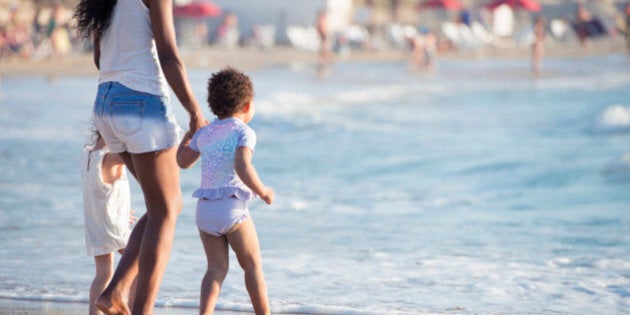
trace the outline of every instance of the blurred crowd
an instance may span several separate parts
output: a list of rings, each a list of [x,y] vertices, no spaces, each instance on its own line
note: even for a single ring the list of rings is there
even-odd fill
[[[0,58],[7,58],[16,57],[24,59],[35,59],[58,55],[64,55],[70,53],[76,47],[81,47],[80,42],[70,24],[71,18],[71,10],[58,3],[36,9],[30,6],[24,6],[18,2],[10,4],[9,8],[0,8]]]
[[[494,48],[528,48],[537,44],[540,52],[543,43],[561,43],[575,41],[587,48],[589,41],[607,37],[626,37],[630,49],[630,3],[607,2],[607,10],[602,10],[600,1],[565,1],[563,9],[554,11],[551,7],[543,6],[537,10],[514,7],[507,4],[493,6],[485,5],[452,8],[428,5],[441,1],[415,1],[412,10],[401,9],[413,18],[401,21],[394,12],[386,22],[378,18],[379,9],[374,0],[358,0],[353,3],[352,15],[344,27],[335,29],[326,26],[326,10],[312,13],[313,19],[300,25],[287,25],[285,29],[278,30],[272,20],[269,24],[239,25],[238,12],[223,12],[219,15],[204,18],[175,15],[179,45],[188,47],[213,46],[230,48],[255,46],[264,49],[279,45],[289,45],[297,49],[320,52],[320,63],[330,59],[329,55],[347,55],[358,50],[379,50],[396,49],[409,51],[413,62],[419,66],[431,68],[435,55],[446,51],[473,51]],[[90,45],[77,36],[72,25],[72,9],[54,1],[49,6],[35,5],[27,1],[6,2],[0,2],[0,58],[15,58],[34,59],[65,55],[71,52],[84,52],[90,50]],[[571,5],[571,12],[567,12],[567,3]]]

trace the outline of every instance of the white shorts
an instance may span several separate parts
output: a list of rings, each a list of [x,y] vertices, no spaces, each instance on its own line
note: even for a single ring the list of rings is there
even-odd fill
[[[133,153],[143,153],[157,151],[175,146],[180,140],[179,134],[181,129],[176,122],[174,115],[166,97],[133,90],[117,82],[106,82],[100,84],[94,106],[94,121],[97,128],[112,153],[128,152]]]
[[[197,204],[196,217],[196,223],[198,228],[203,232],[216,236],[223,236],[235,225],[240,223],[249,218],[247,203],[248,202],[232,197],[223,199],[215,200],[199,199]]]

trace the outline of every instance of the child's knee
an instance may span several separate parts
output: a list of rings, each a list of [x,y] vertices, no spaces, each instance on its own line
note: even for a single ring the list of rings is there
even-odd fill
[[[207,273],[212,274],[215,278],[219,278],[221,279],[225,278],[228,272],[229,268],[228,264],[220,263],[210,263],[209,261],[207,268]]]
[[[253,271],[262,267],[261,259],[257,257],[249,256],[248,257],[244,257],[240,259],[239,258],[239,263],[242,269],[247,272],[248,271]]]

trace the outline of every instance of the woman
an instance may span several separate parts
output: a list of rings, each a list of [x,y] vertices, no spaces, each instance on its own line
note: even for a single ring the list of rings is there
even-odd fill
[[[111,152],[120,154],[128,168],[135,177],[143,191],[147,212],[138,222],[131,234],[126,251],[121,259],[110,284],[96,301],[97,308],[107,314],[151,314],[171,250],[177,216],[183,207],[179,179],[179,169],[176,162],[176,147],[179,141],[179,128],[176,123],[168,99],[170,87],[190,116],[190,132],[194,132],[207,123],[189,85],[185,68],[180,59],[176,44],[172,12],[172,0],[81,0],[75,9],[74,15],[79,29],[84,36],[91,36],[94,42],[94,62],[99,71],[99,86],[94,108],[95,123]],[[138,289],[133,302],[128,304],[125,298],[136,276]]]

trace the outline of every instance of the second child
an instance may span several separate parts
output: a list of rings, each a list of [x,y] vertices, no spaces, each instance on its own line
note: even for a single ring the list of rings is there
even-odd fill
[[[207,258],[207,270],[202,281],[200,299],[200,314],[212,314],[216,305],[221,286],[227,274],[229,265],[229,246],[233,249],[244,272],[246,287],[256,314],[270,314],[267,292],[262,266],[259,242],[253,220],[248,212],[248,202],[258,196],[268,204],[272,204],[275,194],[272,189],[264,185],[251,162],[256,142],[256,133],[247,125],[254,116],[253,93],[253,84],[248,76],[232,68],[227,68],[217,73],[213,74],[208,84],[208,100],[211,110],[218,118],[211,123],[200,129],[193,135],[187,132],[177,152],[177,162],[181,168],[190,168],[201,156],[202,170],[201,187],[194,192],[193,196],[197,198],[196,222]]]
[[[94,143],[85,146],[82,157],[83,206],[84,210],[85,240],[88,255],[94,257],[96,273],[90,288],[89,299],[89,315],[101,314],[94,303],[96,299],[103,291],[110,281],[114,271],[114,252],[124,253],[131,230],[130,225],[138,220],[130,209],[130,189],[125,166],[121,157],[117,154],[110,152],[99,132],[94,131]],[[136,289],[132,286],[130,296],[132,301]]]

